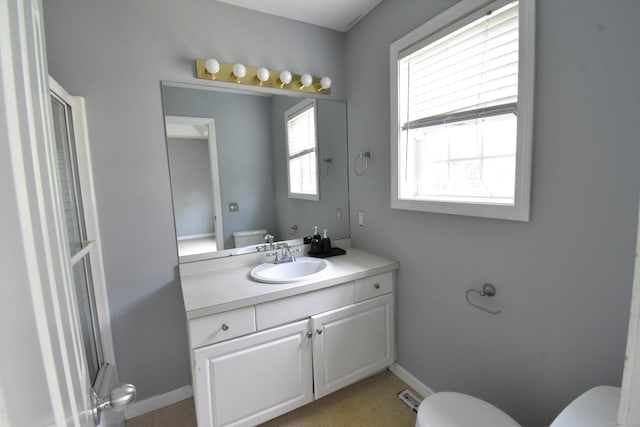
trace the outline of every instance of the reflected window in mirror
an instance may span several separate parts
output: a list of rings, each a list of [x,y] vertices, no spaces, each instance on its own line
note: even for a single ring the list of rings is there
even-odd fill
[[[319,192],[317,166],[317,140],[316,117],[316,101],[307,99],[299,103],[285,112],[287,147],[287,160],[289,191],[289,198],[319,201]]]

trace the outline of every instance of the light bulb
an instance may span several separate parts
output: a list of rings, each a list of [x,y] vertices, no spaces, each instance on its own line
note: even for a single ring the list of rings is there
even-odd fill
[[[325,76],[321,78],[320,83],[321,90],[326,90],[330,88],[332,84],[332,82],[330,78]]]
[[[312,76],[309,74],[306,73],[301,76],[301,81],[302,87],[307,87],[311,85],[313,80]]]
[[[286,70],[285,70],[280,73],[279,79],[283,86],[290,83],[292,79],[292,75],[290,71]]]
[[[216,59],[210,58],[206,60],[205,64],[205,68],[207,72],[213,75],[214,75],[219,72],[220,68],[220,64]]]
[[[261,67],[257,69],[257,76],[256,76],[260,84],[260,86],[261,84],[269,79],[270,74],[269,70],[265,67]]]
[[[246,74],[246,68],[243,64],[239,63],[237,63],[233,65],[233,73],[236,78],[237,81],[239,82],[241,78],[243,78]]]

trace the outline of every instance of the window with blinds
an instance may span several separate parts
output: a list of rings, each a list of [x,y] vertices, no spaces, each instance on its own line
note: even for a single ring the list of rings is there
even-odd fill
[[[522,90],[520,86],[523,54],[527,66],[532,65],[533,39],[529,32],[522,41],[522,22],[532,23],[532,1],[503,1],[485,2],[479,9],[479,2],[470,0],[462,2],[392,45],[392,99],[397,115],[392,137],[395,170],[392,179],[392,207],[468,215],[528,220],[528,159],[522,157],[528,150],[529,118],[522,124]],[[532,88],[532,69],[525,73],[526,81],[525,88]],[[522,7],[521,3],[530,3],[523,8],[528,19],[521,19]],[[524,113],[529,115],[531,100],[527,100]],[[531,52],[521,52],[522,46],[531,47]]]
[[[287,156],[289,192],[289,197],[310,200],[319,200],[317,164],[316,105],[314,100],[305,100],[285,112],[287,143]]]

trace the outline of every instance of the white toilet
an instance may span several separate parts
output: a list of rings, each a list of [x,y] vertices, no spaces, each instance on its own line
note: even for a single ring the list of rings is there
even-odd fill
[[[258,229],[256,230],[250,230],[233,232],[234,244],[236,248],[254,245],[261,244],[265,242],[264,237],[267,233],[267,229]]]
[[[485,401],[469,395],[453,392],[439,392],[431,395],[424,399],[419,406],[416,423],[416,427],[521,427],[518,423],[501,410]]]
[[[416,427],[521,427],[514,419],[496,407],[480,399],[464,394],[452,392],[439,392],[426,397],[419,406],[416,423]],[[554,420],[550,427],[601,427],[605,425],[616,425],[617,410],[620,397],[620,387],[599,386],[586,391],[567,406]]]

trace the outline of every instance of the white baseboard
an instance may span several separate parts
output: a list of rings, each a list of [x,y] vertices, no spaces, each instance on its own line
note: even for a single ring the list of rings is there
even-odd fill
[[[191,240],[196,239],[206,238],[210,237],[215,238],[215,233],[206,233],[202,234],[186,235],[177,237],[177,241]]]
[[[125,410],[125,419],[130,419],[153,411],[189,398],[193,396],[193,390],[191,385],[188,385],[160,395],[153,396],[144,400],[135,402]]]
[[[434,393],[434,391],[420,381],[405,369],[396,363],[389,366],[389,370],[395,375],[404,381],[408,385],[412,388],[424,398]]]

